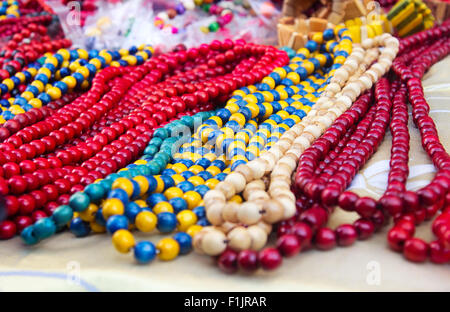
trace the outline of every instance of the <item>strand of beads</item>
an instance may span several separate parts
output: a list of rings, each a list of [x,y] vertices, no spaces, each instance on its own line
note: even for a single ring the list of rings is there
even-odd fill
[[[202,195],[219,181],[212,176],[219,178],[221,170],[225,167],[224,161],[216,158],[214,152],[202,150],[197,154],[192,150],[191,157],[181,158],[182,155],[186,155],[192,146],[188,144],[183,147],[179,153],[174,155],[173,164],[169,165],[159,176],[140,176],[129,179],[120,178],[114,181],[112,185],[113,190],[107,196],[111,198],[106,200],[96,214],[103,218],[107,215],[106,226],[117,231],[113,236],[113,241],[117,249],[121,252],[128,252],[130,248],[134,247],[135,257],[141,262],[147,262],[154,258],[154,252],[155,248],[149,248],[150,242],[142,242],[134,246],[134,240],[131,233],[117,226],[118,222],[124,227],[126,217],[115,215],[119,212],[123,214],[129,209],[135,209],[138,202],[127,204],[129,198],[134,193],[139,195],[139,190],[147,189],[147,193],[155,192],[146,199],[148,206],[153,209],[149,211],[144,210],[136,217],[137,227],[145,232],[150,231],[156,227],[162,232],[169,232],[174,230],[178,219],[178,230],[186,230],[186,233],[177,233],[174,237],[177,242],[172,239],[164,239],[156,246],[161,260],[172,260],[178,253],[178,249],[182,254],[190,249],[190,237],[201,229],[201,225],[195,225],[197,218],[201,222],[204,217],[203,207],[200,206]],[[268,56],[276,51],[277,57],[273,57],[275,61],[265,65],[265,71],[283,64],[284,53],[268,47]],[[165,138],[163,143],[151,142],[153,146],[172,141],[172,137],[167,139],[168,132],[160,131],[155,136]],[[172,127],[168,125],[168,130],[172,133],[187,134],[183,129],[176,129],[176,124]],[[196,145],[194,141],[199,139],[202,126],[200,126],[190,142]],[[182,119],[180,122],[192,129],[196,123],[191,121]],[[223,124],[220,118],[213,117],[207,121]],[[144,251],[141,246],[153,254],[150,258],[142,255]],[[241,66],[236,66],[236,71],[241,72],[246,69]],[[149,151],[157,148],[148,146]],[[264,68],[257,64],[254,68]],[[172,147],[168,150],[176,150]],[[254,127],[254,122],[250,124]],[[182,141],[175,145],[180,145]],[[141,188],[138,184],[143,184]]]
[[[96,72],[105,67],[110,65],[114,66],[123,65],[121,66],[141,64],[152,55],[151,48],[143,46],[139,49],[132,47],[122,55],[117,51],[111,51],[103,50],[99,52],[94,50],[89,53],[85,50],[80,49],[71,51],[64,49],[60,49],[53,55],[45,57],[42,61],[43,65],[37,71],[36,75],[31,82],[19,96],[15,97],[9,97],[8,101],[11,106],[1,114],[5,121],[32,108],[38,108],[49,103],[52,100],[57,100],[63,95],[75,89],[87,89]],[[19,74],[11,79],[4,80],[0,87],[3,92],[10,92],[26,81],[16,78],[24,76]]]
[[[413,261],[425,261],[429,248],[431,260],[437,263],[444,263],[448,261],[448,250],[442,236],[445,232],[446,214],[436,220],[434,230],[439,239],[428,246],[422,240],[411,238],[414,233],[414,221],[420,223],[426,218],[431,218],[445,203],[445,189],[448,185],[448,172],[444,171],[448,163],[448,156],[442,146],[431,141],[439,159],[433,159],[440,170],[431,184],[416,193],[406,190],[405,184],[408,176],[408,164],[409,138],[407,124],[408,116],[405,98],[408,90],[413,108],[413,117],[416,123],[428,113],[419,107],[425,102],[422,89],[417,87],[418,80],[402,62],[406,60],[412,61],[417,51],[411,50],[408,54],[399,56],[394,62],[394,69],[403,80],[414,80],[414,84],[394,81],[390,93],[387,80],[383,79],[377,85],[375,92],[377,105],[372,107],[354,130],[350,130],[355,121],[365,115],[366,109],[349,114],[347,119],[338,120],[320,140],[330,140],[334,135],[333,146],[338,147],[344,142],[345,146],[333,160],[327,163],[326,157],[333,154],[323,152],[323,144],[318,140],[305,153],[299,165],[296,177],[297,190],[300,196],[299,205],[302,210],[297,222],[286,223],[278,230],[280,235],[287,233],[303,237],[305,232],[314,235],[314,243],[319,249],[326,250],[338,245],[343,246],[351,245],[357,239],[367,239],[376,230],[385,224],[387,216],[393,215],[396,224],[387,237],[393,250],[403,250],[405,257]],[[352,192],[343,192],[357,172],[374,152],[383,138],[391,110],[390,97],[393,101],[391,129],[393,141],[387,190],[378,201],[368,197],[360,197]],[[426,49],[418,48],[422,56],[412,62],[420,65],[412,66],[415,74],[420,78],[426,68],[448,53],[448,26],[444,25],[442,29],[422,33],[418,36]],[[337,203],[344,210],[357,212],[361,217],[353,225],[342,224],[334,230],[324,227],[330,214]],[[437,136],[435,128],[430,128],[432,134]],[[336,136],[341,139],[341,143],[337,144]],[[423,198],[433,198],[429,203]],[[345,139],[344,135],[350,135],[350,140]],[[405,51],[405,42],[400,45]],[[438,37],[442,38],[430,46]],[[425,115],[419,117],[422,110]],[[420,129],[425,122],[421,121]],[[311,170],[304,169],[310,166]]]
[[[266,195],[263,202],[255,200],[241,206],[237,212],[245,215],[250,210],[257,216],[259,211],[270,210],[279,210],[288,208],[291,213],[284,215],[284,219],[292,218],[295,213],[295,199],[289,189],[291,173],[295,168],[298,158],[310,143],[316,138],[341,114],[347,109],[361,92],[371,87],[372,83],[387,71],[398,49],[398,41],[389,35],[385,35],[362,43],[367,49],[381,42],[385,47],[379,58],[379,62],[371,66],[366,76],[361,75],[366,67],[374,61],[379,53],[375,50],[369,50],[365,59],[363,50],[353,49],[355,54],[347,63],[350,74],[355,76],[349,78],[349,73],[344,70],[335,73],[337,82],[343,80],[342,85],[348,78],[348,83],[342,90],[341,94],[336,101],[335,108],[330,101],[330,96],[341,90],[341,83],[334,82],[327,86],[323,99],[318,101],[318,104],[327,103],[332,110],[333,116],[328,115],[328,119],[322,118],[328,113],[326,109],[319,113],[310,115],[302,121],[306,126],[300,124],[297,136],[301,138],[296,141],[294,132],[292,142],[298,143],[294,150],[288,146],[293,144],[286,141],[286,147],[281,147],[272,155],[264,159],[269,165],[268,171],[273,168],[268,194],[264,192],[265,187],[263,183],[258,182],[261,193]],[[259,256],[262,266],[267,269],[273,269],[281,263],[280,252],[287,256],[292,256],[300,250],[300,241],[295,242],[296,248],[285,247],[293,243],[291,237],[281,237],[278,244],[278,250],[269,248],[260,252]],[[232,265],[223,269],[234,271],[237,267],[238,254],[234,251],[226,251],[218,261]],[[254,261],[247,268],[252,271],[258,267],[258,254],[253,250],[243,250],[243,266],[245,270],[249,254]],[[219,237],[217,230],[212,229],[209,237]],[[260,162],[255,168],[264,168],[264,163]],[[363,60],[367,63],[363,65],[358,68],[358,59],[360,64]],[[231,262],[227,261],[232,256],[237,261]],[[260,170],[259,177],[263,176],[265,171]],[[208,204],[205,196],[205,204],[208,210]],[[208,230],[203,230],[205,238]],[[275,163],[282,158],[279,165]],[[277,200],[268,201],[271,197]],[[311,122],[311,127],[306,123]],[[259,221],[259,217],[254,219]]]
[[[142,69],[151,72],[148,76],[133,87],[129,96],[123,97],[123,103],[131,106],[131,115],[127,116],[128,123],[124,124],[128,127],[137,124],[136,131],[149,131],[157,127],[157,122],[162,123],[167,120],[169,115],[172,119],[176,111],[167,110],[167,115],[161,111],[156,112],[162,104],[168,100],[168,104],[181,110],[207,105],[211,101],[219,100],[233,89],[246,83],[261,79],[267,70],[267,66],[276,66],[281,60],[272,60],[274,48],[268,48],[240,42],[235,43],[228,41],[222,43],[214,41],[211,45],[205,45],[186,51],[180,51],[151,60]],[[113,156],[108,150],[103,150],[102,158],[98,157],[95,162],[86,163],[84,167],[91,168],[91,172],[86,171],[83,175],[84,183],[88,184],[125,165],[146,148],[136,142],[131,142],[132,137],[127,136],[121,140],[132,146],[118,145],[113,151]],[[91,200],[87,194],[77,193],[69,202],[75,211],[84,211],[88,207]],[[162,155],[157,159],[150,161],[148,169],[162,170],[165,166],[167,159]],[[47,234],[51,235],[55,226],[53,221],[48,218],[38,224],[50,229],[45,235],[37,236],[41,239],[45,238]],[[22,235],[28,243],[37,241],[33,235],[33,226]],[[160,83],[153,85],[172,71],[176,74]],[[108,181],[112,183],[115,179],[115,175],[110,175],[102,188],[108,187]],[[187,78],[192,81],[199,81],[192,84],[181,85],[180,82],[184,82]],[[186,64],[187,71],[182,67],[175,71],[178,64]],[[128,176],[137,175],[137,170],[131,169]],[[161,61],[166,62],[171,67],[159,65]],[[142,100],[142,96],[146,96],[150,102]],[[133,75],[133,79],[139,79],[142,77]],[[119,150],[116,157],[117,148],[128,150],[126,151]],[[103,157],[108,158],[108,166]],[[168,135],[166,130],[160,134]],[[171,93],[171,98],[165,98]],[[155,119],[151,118],[153,112]],[[139,124],[145,120],[144,125]],[[105,69],[100,75],[109,69]],[[207,76],[211,77],[208,82]],[[144,142],[149,143],[147,138]],[[151,126],[150,130],[147,125]]]

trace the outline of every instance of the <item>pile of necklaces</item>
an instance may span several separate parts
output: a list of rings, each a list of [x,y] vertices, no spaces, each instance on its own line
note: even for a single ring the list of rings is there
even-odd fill
[[[68,39],[47,36],[51,15],[46,14],[26,23],[18,22],[9,26],[14,34],[0,52],[2,64],[0,90],[0,192],[5,207],[0,224],[0,239],[9,239],[19,234],[26,245],[34,245],[68,228],[78,238],[94,233],[108,233],[117,252],[133,254],[136,262],[148,263],[157,258],[166,262],[192,250],[215,258],[220,269],[226,272],[272,270],[280,266],[284,257],[291,257],[314,247],[323,250],[352,245],[357,239],[364,241],[394,218],[394,225],[388,235],[389,246],[410,261],[444,263],[450,262],[450,158],[440,141],[419,81],[428,68],[450,52],[450,22],[400,40],[386,33],[355,43],[349,30],[342,24],[311,35],[305,47],[296,51],[249,43],[242,40],[213,41],[190,49],[178,44],[170,53],[155,55],[152,47],[144,45],[117,50],[97,50],[71,49]],[[383,140],[388,124],[392,135],[390,170],[386,191],[380,199],[361,197],[346,189]],[[416,192],[406,190],[409,157],[408,102],[412,105],[412,117],[421,134],[423,146],[437,170],[434,180]],[[336,206],[361,216],[352,224],[343,224],[334,229],[325,226]],[[429,243],[414,237],[415,226],[435,216],[432,227],[436,240]],[[169,235],[155,243],[149,240],[136,241],[135,231]]]

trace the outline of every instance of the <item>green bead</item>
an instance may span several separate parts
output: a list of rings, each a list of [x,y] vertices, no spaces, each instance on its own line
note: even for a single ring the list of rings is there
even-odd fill
[[[69,204],[71,208],[75,211],[84,211],[88,207],[90,203],[90,199],[88,195],[82,192],[77,192],[72,195],[69,200]]]
[[[155,175],[159,174],[160,170],[160,167],[157,162],[156,162],[152,160],[153,161],[151,161],[147,164],[147,168],[148,167],[150,171],[150,175]]]
[[[56,226],[53,220],[52,219],[47,217],[48,218],[42,218],[37,221],[34,225],[34,234],[38,240],[41,240],[49,237],[53,235],[56,231]]]
[[[137,168],[137,169],[140,173],[140,175],[149,175],[150,173],[150,171],[148,167],[144,165],[139,165]]]
[[[120,171],[118,174],[120,177],[131,178],[131,175],[130,170],[122,170],[124,171]]]
[[[202,7],[203,11],[207,13],[209,13],[211,6],[211,4],[207,3],[208,4],[203,4]]]
[[[158,148],[160,147],[163,142],[163,141],[164,140],[159,137],[155,137],[155,136],[150,140],[150,144],[154,145]],[[157,130],[160,130],[158,129],[154,131],[156,132],[154,133],[156,133]]]
[[[94,183],[89,185],[84,189],[84,192],[90,197],[91,201],[95,202],[103,198],[106,192],[102,185],[98,183]]]
[[[154,131],[153,136],[154,138],[158,137],[159,138],[164,139],[168,137],[168,131],[164,128],[159,128]]]
[[[218,31],[220,27],[218,23],[216,22],[211,23],[208,27],[209,31],[212,32],[216,32]]]
[[[21,237],[25,244],[29,245],[33,245],[39,242],[39,240],[34,234],[34,226],[29,226],[24,229],[23,229],[21,233]]]
[[[73,211],[71,207],[67,205],[62,205],[57,208],[53,213],[52,217],[56,225],[59,226],[67,224],[72,218],[73,216]]]
[[[109,191],[111,190],[113,181],[112,179],[106,178],[108,179],[104,179],[98,182],[102,185],[102,186],[105,192],[105,194]]]
[[[194,124],[194,118],[191,116],[183,116],[180,120],[182,123],[191,129],[192,129],[192,128]]]
[[[149,155],[153,156],[158,151],[158,147],[157,146],[153,144],[150,144],[145,148],[144,153],[145,155]]]

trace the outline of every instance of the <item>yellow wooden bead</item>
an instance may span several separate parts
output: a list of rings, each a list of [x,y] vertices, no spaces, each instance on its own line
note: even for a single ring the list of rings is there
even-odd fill
[[[83,49],[77,49],[77,51],[79,58],[83,59],[87,59],[89,55],[87,51]]]
[[[14,82],[9,78],[6,79],[2,81],[4,82],[1,82],[7,86],[9,91],[11,91],[14,87],[15,83],[14,85]]]
[[[198,204],[202,199],[201,195],[197,192],[193,191],[189,191],[185,193],[184,193],[182,198],[188,203],[188,208],[192,210],[194,208],[198,206]]]
[[[214,189],[216,185],[220,182],[218,179],[212,178],[210,179],[208,179],[205,183],[205,185],[209,187],[210,189]]]
[[[175,183],[175,185],[177,185],[181,182],[185,181],[184,177],[179,174],[175,174],[171,176]]]
[[[181,197],[183,196],[183,192],[180,188],[176,187],[170,187],[164,192],[164,196],[169,200],[176,197]]]
[[[139,207],[143,208],[148,206],[147,205],[145,201],[141,199],[137,200],[135,200],[134,203],[136,203]]]
[[[122,215],[124,212],[124,205],[121,200],[120,200],[116,198],[109,198],[103,202],[102,209],[102,214],[106,221],[110,216],[115,215]]]
[[[186,231],[186,233],[192,237],[192,238],[199,232],[204,228],[200,225],[191,225]]]
[[[162,193],[164,189],[164,183],[160,176],[155,176],[154,178],[156,179],[157,183],[157,185],[153,193]]]
[[[163,201],[156,204],[153,208],[153,212],[156,214],[158,214],[164,212],[169,212],[173,213],[174,211],[172,206],[170,203],[166,202]]]
[[[115,180],[112,185],[112,189],[118,189],[118,188],[122,189],[126,192],[129,197],[131,197],[133,193],[133,185],[131,181],[129,179],[125,178],[119,178]]]
[[[230,200],[231,201],[237,203],[242,203],[243,201],[242,197],[239,195],[235,195],[231,197]]]
[[[62,94],[60,89],[56,87],[51,87],[47,92],[49,96],[50,96],[52,100],[56,100],[60,98]]]
[[[94,221],[92,221],[91,223],[90,221],[90,226],[93,232],[98,233],[105,233],[106,231],[106,227],[99,224]]]
[[[171,238],[165,238],[161,240],[160,240],[156,246],[156,247],[159,251],[158,256],[160,260],[167,261],[174,260],[172,259],[176,258],[179,253],[180,248],[178,243],[175,239]]]
[[[190,182],[195,186],[197,186],[205,183],[204,179],[198,176],[193,176],[188,179],[189,183]]]
[[[156,226],[157,222],[157,218],[155,214],[153,212],[147,211],[142,211],[136,215],[135,224],[137,229],[142,232],[150,232],[154,230]]]
[[[31,85],[36,87],[37,88],[39,92],[43,92],[44,88],[44,86],[43,82],[42,82],[39,80],[34,80],[31,84]]]
[[[89,68],[87,68],[83,66],[79,67],[76,71],[76,72],[82,74],[85,79],[89,77],[90,73],[88,69]]]
[[[184,210],[180,212],[179,212],[176,217],[178,222],[177,229],[180,231],[184,232],[191,226],[196,224],[198,219],[196,214],[190,210]]]
[[[99,209],[97,205],[93,203],[91,203],[86,210],[80,212],[79,216],[83,221],[90,222],[95,220],[95,217],[96,213],[98,210]]]
[[[67,76],[62,79],[62,82],[66,83],[69,89],[71,89],[75,88],[75,87],[77,83],[76,79],[74,77],[70,76]]]
[[[133,236],[129,231],[124,229],[120,229],[115,232],[112,237],[113,244],[116,249],[120,252],[123,253],[127,253],[135,245],[135,241]]]
[[[143,176],[137,176],[132,179],[139,185],[140,191],[140,196],[144,195],[148,190],[149,188],[149,184],[148,179]]]

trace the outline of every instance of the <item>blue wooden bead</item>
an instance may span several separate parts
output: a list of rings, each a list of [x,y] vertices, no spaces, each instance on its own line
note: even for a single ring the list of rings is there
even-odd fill
[[[129,225],[127,217],[123,215],[114,215],[110,217],[109,217],[106,223],[106,227],[109,233],[113,234],[114,233],[118,230],[123,229],[128,229],[128,225]]]
[[[90,233],[91,229],[89,223],[85,222],[80,218],[73,218],[70,225],[70,231],[77,237],[83,237],[87,236]]]
[[[142,241],[137,244],[134,248],[134,255],[137,261],[141,263],[147,263],[151,261],[155,258],[156,254],[156,250],[155,246],[152,242],[146,241]]]
[[[190,235],[184,232],[178,232],[180,233],[176,233],[173,237],[178,243],[180,247],[180,254],[185,254],[190,252],[192,248],[192,239]]]
[[[158,230],[163,233],[169,233],[175,230],[177,222],[176,216],[174,213],[168,212],[162,212],[157,215],[158,220],[157,227]]]

